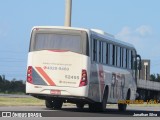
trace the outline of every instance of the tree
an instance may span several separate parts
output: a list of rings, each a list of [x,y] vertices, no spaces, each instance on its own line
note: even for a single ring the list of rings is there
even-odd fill
[[[155,74],[151,74],[150,76],[150,80],[153,81],[160,82],[160,74],[157,73],[155,76]]]
[[[157,76],[156,81],[159,82],[160,82],[160,74],[157,74]]]
[[[3,93],[25,93],[25,82],[24,84],[23,80],[19,80],[13,79],[12,81],[8,80],[2,78],[2,76],[0,76],[0,92]]]
[[[156,77],[155,74],[151,74],[150,77],[151,82],[152,81],[156,81]]]

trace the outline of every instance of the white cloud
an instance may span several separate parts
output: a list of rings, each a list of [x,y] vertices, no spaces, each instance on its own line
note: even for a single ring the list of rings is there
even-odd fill
[[[128,26],[123,27],[120,32],[118,32],[115,36],[116,38],[129,43],[133,44],[137,50],[138,53],[141,54],[142,57],[150,59],[149,58],[149,54],[152,54],[151,51],[154,51],[155,48],[152,49],[152,50],[148,48],[151,48],[151,46],[155,46],[155,40],[154,42],[152,34],[153,32],[151,27],[146,25],[143,25],[138,27],[134,29],[130,28],[132,27],[126,27]],[[158,45],[157,47],[159,48]]]
[[[122,29],[118,34],[117,32],[116,38],[126,41],[130,42],[134,42],[133,43],[138,40],[138,41],[142,41],[142,40],[146,38],[144,37],[148,37],[152,35],[152,30],[150,26],[143,25],[135,29],[133,29],[131,28],[126,26],[122,28]]]
[[[136,34],[138,34],[143,37],[148,36],[152,34],[152,30],[150,26],[143,25],[139,27],[134,31],[138,33]]]
[[[121,29],[121,31],[116,34],[115,37],[123,41],[128,42],[132,44],[137,48],[141,48],[143,46],[148,46],[145,44],[144,43],[150,42],[152,35],[153,31],[152,33],[152,28],[149,26],[143,25],[136,28],[137,29],[133,29],[131,28],[126,26]]]

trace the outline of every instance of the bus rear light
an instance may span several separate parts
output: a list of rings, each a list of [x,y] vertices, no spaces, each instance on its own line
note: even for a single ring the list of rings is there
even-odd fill
[[[32,83],[33,83],[32,74],[32,68],[33,70],[32,66],[28,66],[27,73],[27,82]]]
[[[88,82],[87,77],[87,71],[83,69],[82,72],[81,80],[79,86],[79,87],[86,86]]]

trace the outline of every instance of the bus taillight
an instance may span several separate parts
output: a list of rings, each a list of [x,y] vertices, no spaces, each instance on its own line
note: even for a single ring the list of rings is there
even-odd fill
[[[27,82],[32,83],[33,83],[32,74],[32,66],[28,66],[27,75]]]
[[[84,86],[86,86],[88,81],[87,78],[87,71],[83,69],[82,71],[82,75],[81,80],[79,86],[79,87]]]

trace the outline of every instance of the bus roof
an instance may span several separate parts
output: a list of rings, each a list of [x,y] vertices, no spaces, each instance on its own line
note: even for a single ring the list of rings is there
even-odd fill
[[[32,29],[32,30],[37,28],[42,29],[50,29],[54,28],[61,29],[76,30],[86,31],[89,35],[90,34],[95,35],[108,40],[112,42],[120,44],[134,49],[136,48],[131,44],[117,39],[112,35],[101,30],[97,29],[91,29],[79,28],[73,27],[59,26],[34,26]]]

